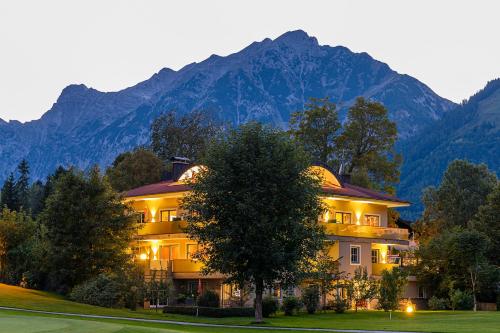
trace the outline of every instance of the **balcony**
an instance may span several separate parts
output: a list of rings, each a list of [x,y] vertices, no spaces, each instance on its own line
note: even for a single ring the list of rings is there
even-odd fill
[[[190,259],[174,259],[172,262],[172,272],[175,273],[195,273],[200,272],[203,266],[201,262],[197,261],[194,261]]]
[[[184,233],[184,229],[188,226],[186,221],[171,221],[169,222],[150,222],[141,224],[141,226],[138,232],[139,236],[149,235],[170,234],[180,233]]]
[[[378,276],[382,275],[383,270],[387,270],[389,271],[396,267],[399,267],[399,264],[385,263],[373,263],[372,266],[372,275],[376,275]]]
[[[353,237],[372,238],[403,241],[408,241],[408,229],[394,228],[378,227],[349,224],[327,223],[325,226],[327,235],[331,235]]]

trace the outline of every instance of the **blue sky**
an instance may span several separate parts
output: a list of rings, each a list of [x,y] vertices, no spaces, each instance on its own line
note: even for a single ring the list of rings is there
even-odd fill
[[[52,0],[38,1],[0,1],[0,119],[26,121],[38,118],[51,107],[64,87],[73,83],[82,83],[103,91],[119,90],[143,80],[164,67],[178,69],[189,63],[202,60],[213,54],[226,55],[237,51],[254,41],[268,37],[274,38],[289,30],[301,29],[318,38],[320,44],[343,45],[356,52],[366,51],[375,58],[387,63],[398,72],[412,75],[427,84],[440,95],[458,102],[482,88],[487,81],[500,76],[500,44],[498,40],[498,17],[500,2],[481,0],[468,1],[431,0],[299,1],[229,1],[168,1],[162,0],[132,1],[125,0],[87,1]]]

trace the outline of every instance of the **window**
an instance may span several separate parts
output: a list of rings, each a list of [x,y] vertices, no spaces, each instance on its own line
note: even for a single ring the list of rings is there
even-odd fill
[[[177,214],[176,215],[176,210],[172,209],[168,209],[170,210],[161,210],[160,213],[160,221],[163,222],[167,222],[176,220]]]
[[[351,245],[350,248],[350,261],[351,265],[358,265],[360,264],[361,246],[355,245]]]
[[[418,289],[418,298],[427,298],[426,291],[425,287],[421,286],[419,286]]]
[[[164,260],[169,260],[178,259],[180,258],[179,253],[179,245],[175,244],[173,245],[167,244],[169,245],[161,245],[159,251],[159,259]]]
[[[341,212],[337,212],[336,211],[335,216],[336,223],[351,224],[352,219],[351,218],[351,213]]]
[[[378,249],[372,249],[371,252],[371,259],[372,263],[378,263],[379,261],[379,254],[380,250]]]
[[[146,223],[145,212],[137,212],[136,214],[137,218],[137,222],[140,223]]]
[[[198,245],[196,244],[187,244],[187,249],[186,253],[187,255],[187,259],[193,259],[193,255],[198,249]]]
[[[364,225],[374,226],[375,227],[379,227],[380,225],[380,217],[379,215],[365,214],[364,217]]]

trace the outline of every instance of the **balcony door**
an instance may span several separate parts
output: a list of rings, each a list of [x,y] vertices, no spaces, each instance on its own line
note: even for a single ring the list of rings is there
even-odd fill
[[[180,258],[180,245],[178,244],[164,244],[160,246],[160,260],[166,260],[166,261]]]

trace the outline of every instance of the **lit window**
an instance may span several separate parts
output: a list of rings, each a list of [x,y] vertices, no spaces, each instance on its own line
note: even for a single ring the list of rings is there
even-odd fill
[[[375,227],[379,227],[380,225],[380,216],[376,215],[372,215],[366,214],[364,216],[364,225],[374,226]]]
[[[379,249],[374,249],[372,250],[371,251],[371,259],[372,263],[378,263],[379,261],[379,251],[380,253]]]
[[[350,250],[350,261],[351,265],[359,265],[360,263],[360,257],[361,247],[357,245],[351,245]]]
[[[336,212],[335,215],[335,219],[336,223],[351,224],[352,219],[351,218],[351,213],[341,212]]]
[[[140,223],[146,223],[145,213],[143,212],[137,212],[136,214],[137,222]]]
[[[187,259],[193,259],[193,255],[197,252],[198,248],[198,245],[196,244],[187,244],[187,252],[186,250],[187,255]]]
[[[162,210],[160,213],[160,221],[163,222],[168,222],[177,220],[176,217],[177,217],[176,210]]]

